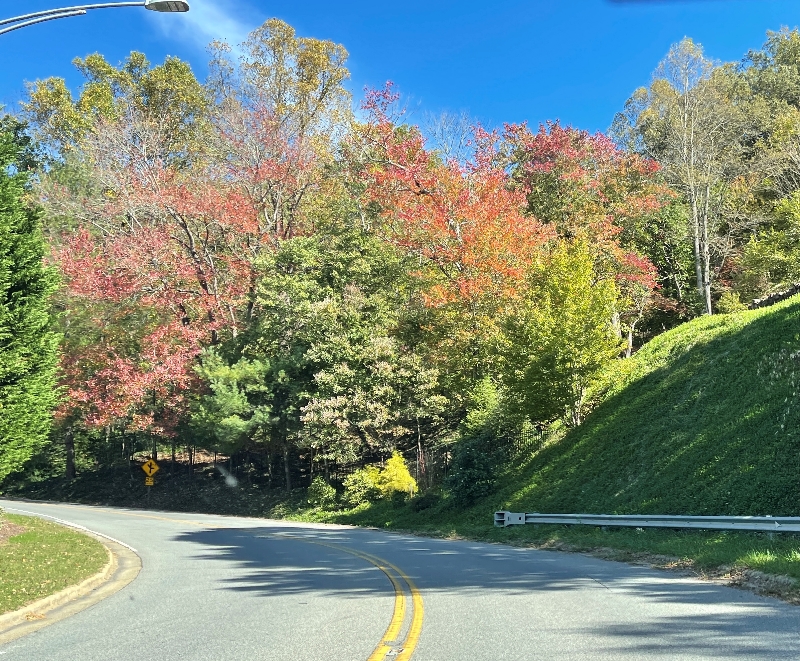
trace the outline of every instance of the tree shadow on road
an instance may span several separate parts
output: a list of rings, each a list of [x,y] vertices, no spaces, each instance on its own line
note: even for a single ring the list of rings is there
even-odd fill
[[[361,529],[292,526],[267,523],[253,528],[221,528],[186,531],[174,540],[198,545],[198,558],[230,563],[229,576],[220,582],[220,589],[240,591],[266,598],[300,594],[354,598],[394,595],[392,585],[378,568],[347,550],[370,554],[395,564],[417,584],[425,598],[440,604],[453,597],[463,600],[463,623],[496,621],[512,624],[522,612],[529,628],[526,634],[538,639],[562,638],[567,659],[571,648],[581,658],[614,658],[614,653],[640,653],[643,658],[741,658],[770,660],[800,658],[800,609],[774,600],[644,567],[634,567],[585,556],[478,543],[413,537]],[[580,640],[595,640],[600,645],[596,656],[582,657]]]

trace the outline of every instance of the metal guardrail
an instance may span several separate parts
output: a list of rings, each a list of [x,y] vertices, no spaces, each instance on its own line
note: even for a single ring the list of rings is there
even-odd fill
[[[626,515],[514,513],[506,511],[496,511],[494,517],[495,527],[505,527],[513,525],[534,524],[553,524],[610,526],[649,528],[728,530],[778,532],[800,532],[800,517],[744,516],[691,516],[669,515]]]

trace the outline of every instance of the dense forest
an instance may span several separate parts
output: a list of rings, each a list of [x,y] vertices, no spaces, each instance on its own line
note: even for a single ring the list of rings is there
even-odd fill
[[[270,19],[236,51],[223,43],[212,44],[208,79],[201,83],[186,63],[172,57],[156,66],[136,51],[116,67],[97,54],[74,61],[86,81],[75,96],[58,77],[31,83],[20,113],[2,119],[0,207],[0,481],[64,476],[164,453],[187,470],[212,456],[236,474],[278,489],[344,484],[354,502],[414,486],[405,476],[404,457],[420,491],[443,487],[467,501],[488,488],[496,464],[553,425],[578,426],[630,355],[648,339],[693,317],[741,310],[755,298],[787,289],[800,279],[800,32],[782,29],[738,63],[715,63],[689,38],[672,47],[647,86],[635,91],[604,136],[552,122],[483,127],[449,115],[414,126],[391,82],[354,100],[348,90],[347,52],[339,44],[298,36],[286,23]]]

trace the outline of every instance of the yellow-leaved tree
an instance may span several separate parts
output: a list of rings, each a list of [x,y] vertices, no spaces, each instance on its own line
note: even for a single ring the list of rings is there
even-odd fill
[[[395,451],[387,462],[385,467],[376,478],[377,486],[384,497],[391,497],[394,492],[402,492],[413,495],[417,488],[416,482],[410,474],[405,460],[399,452]]]

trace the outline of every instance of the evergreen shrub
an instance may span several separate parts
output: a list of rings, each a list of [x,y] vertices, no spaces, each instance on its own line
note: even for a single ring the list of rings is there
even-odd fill
[[[496,486],[497,474],[503,462],[504,454],[495,436],[490,429],[484,429],[476,433],[463,437],[456,446],[449,476],[446,484],[451,496],[452,505],[466,507],[491,494]]]
[[[344,502],[353,507],[369,502],[377,500],[380,496],[381,492],[378,486],[379,468],[375,466],[368,466],[354,472],[346,477],[343,482],[344,488],[344,493],[343,498]]]
[[[414,498],[410,502],[410,508],[416,512],[420,512],[438,505],[442,499],[441,492],[430,490],[423,494]]]
[[[317,507],[326,508],[330,508],[336,504],[337,494],[335,488],[328,484],[322,476],[316,476],[313,480],[308,489],[307,497],[309,503]]]

